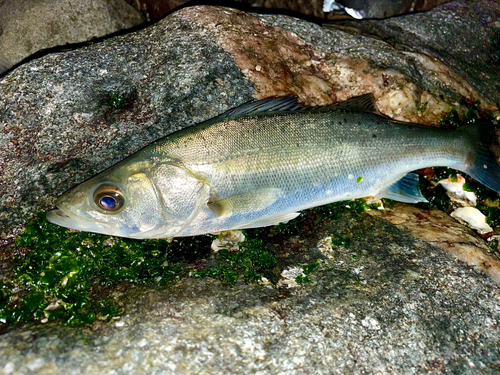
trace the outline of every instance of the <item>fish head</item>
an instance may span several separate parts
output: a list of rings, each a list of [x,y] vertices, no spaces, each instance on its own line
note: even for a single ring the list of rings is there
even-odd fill
[[[178,166],[167,163],[159,166],[149,162],[122,162],[114,167],[84,182],[63,194],[56,202],[57,209],[50,211],[46,218],[51,222],[68,228],[116,236],[134,238],[160,238],[173,237],[186,226],[188,221],[193,218],[193,211],[200,206],[197,193],[201,190],[200,181],[191,177],[186,181],[187,172]]]

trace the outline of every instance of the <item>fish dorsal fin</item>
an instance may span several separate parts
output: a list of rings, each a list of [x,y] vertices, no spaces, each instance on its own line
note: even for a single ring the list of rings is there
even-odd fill
[[[255,211],[259,211],[273,204],[282,194],[282,190],[275,188],[265,188],[232,196],[224,199],[210,199],[208,202],[209,209],[214,213],[216,217],[227,216]]]
[[[428,202],[422,195],[418,186],[419,179],[417,174],[413,173],[409,173],[399,180],[377,195],[378,197],[385,198],[407,203]]]
[[[258,220],[237,228],[235,229],[247,229],[256,228],[274,225],[278,225],[278,224],[283,222],[287,222],[295,218],[301,214],[297,212],[292,213]]]
[[[304,106],[298,103],[296,97],[292,96],[288,96],[276,98],[268,98],[243,104],[221,115],[216,119],[232,119],[240,117],[251,116],[259,114],[273,114],[287,112],[307,110],[318,111],[340,111],[367,112],[380,114],[376,107],[375,100],[373,94],[370,93],[351,98],[343,102],[332,104],[324,107],[310,108]]]
[[[218,117],[220,119],[228,119],[259,114],[269,114],[273,113],[294,111],[306,109],[307,108],[297,103],[297,97],[289,96],[274,98],[269,98],[246,103],[232,109]]]
[[[380,114],[376,106],[375,99],[372,93],[369,93],[354,97],[353,97],[345,101],[318,108],[315,110],[320,111],[341,111],[362,112],[366,112]]]

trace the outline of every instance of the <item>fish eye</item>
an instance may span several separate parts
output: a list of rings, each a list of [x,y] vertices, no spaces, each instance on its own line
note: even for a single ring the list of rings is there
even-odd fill
[[[106,184],[99,185],[94,192],[93,198],[96,205],[107,213],[115,213],[121,209],[125,205],[125,200],[124,196],[122,192],[116,185],[105,183]]]

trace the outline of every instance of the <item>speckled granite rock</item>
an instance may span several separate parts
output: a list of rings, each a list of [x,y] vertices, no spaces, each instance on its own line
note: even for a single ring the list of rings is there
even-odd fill
[[[34,212],[49,209],[58,195],[72,186],[101,171],[154,140],[181,128],[205,120],[253,98],[296,94],[305,104],[322,105],[372,91],[381,111],[398,119],[430,124],[436,122],[452,108],[464,109],[457,101],[463,97],[470,101],[481,100],[482,110],[496,110],[499,94],[474,86],[440,61],[414,51],[402,50],[378,39],[353,35],[285,16],[273,15],[254,15],[219,7],[188,7],[143,30],[73,51],[49,55],[23,65],[0,80],[0,174],[0,237],[5,238],[19,230]],[[453,17],[436,20],[443,31],[453,27]]]
[[[414,237],[432,245],[439,247],[461,260],[481,271],[487,274],[500,285],[500,262],[499,253],[493,250],[487,246],[485,241],[478,237],[477,233],[458,222],[450,216],[443,212],[436,209],[423,210],[411,205],[403,204],[395,204],[397,205],[386,207],[384,211],[376,210],[367,211],[370,215],[377,216],[412,234]]]
[[[145,21],[141,14],[122,0],[97,0],[87,1],[55,0],[1,0],[0,5],[0,74],[30,55],[40,50],[65,44],[82,42],[140,24]]]
[[[500,81],[499,77],[500,65],[500,7],[497,0],[484,0],[471,2],[459,1],[453,1],[438,7],[429,12],[420,13],[409,17],[396,17],[384,20],[372,21],[346,22],[345,24],[356,28],[369,35],[375,35],[390,44],[407,53],[417,52],[421,56],[428,56],[429,60],[443,62],[470,85],[473,90],[477,90],[481,96],[490,97],[498,108],[500,101]],[[416,57],[416,67],[423,57]]]
[[[169,288],[139,287],[129,289],[123,297],[127,313],[113,324],[94,327],[93,331],[51,326],[23,327],[0,336],[0,374],[189,374],[198,373],[221,374],[369,374],[422,374],[492,374],[500,372],[500,290],[491,279],[448,255],[441,249],[422,242],[379,218],[345,212],[331,224],[321,224],[315,234],[319,246],[301,246],[302,256],[322,259],[320,267],[309,275],[312,283],[292,288],[239,284],[230,286],[208,279],[186,279]],[[346,246],[333,246],[331,238],[352,238]]]
[[[93,325],[92,330],[72,329],[55,325],[12,328],[0,338],[0,374],[161,374],[206,373],[358,374],[429,373],[492,374],[500,372],[500,289],[492,279],[446,253],[441,247],[461,246],[454,234],[469,247],[485,247],[481,240],[440,212],[425,212],[404,204],[388,208],[385,219],[345,211],[333,222],[321,221],[301,238],[293,237],[275,246],[280,265],[286,265],[283,280],[275,285],[224,284],[210,279],[186,278],[169,287],[132,287],[121,296],[127,313],[111,325]],[[199,7],[185,9],[142,31],[74,51],[51,55],[20,67],[0,81],[0,175],[0,216],[2,237],[23,225],[33,212],[49,208],[57,194],[119,160],[158,137],[213,116],[253,97],[294,94],[308,104],[324,104],[373,90],[384,113],[427,123],[435,122],[462,95],[471,100],[481,98],[484,109],[495,109],[497,99],[472,86],[436,59],[395,48],[382,41],[327,29],[285,16],[255,16],[221,8]],[[312,282],[298,285],[294,279],[304,263],[319,259],[321,265],[308,276]],[[429,226],[436,231],[424,231],[412,222]],[[335,239],[350,238],[341,247]],[[425,101],[431,103],[426,109],[418,106]]]

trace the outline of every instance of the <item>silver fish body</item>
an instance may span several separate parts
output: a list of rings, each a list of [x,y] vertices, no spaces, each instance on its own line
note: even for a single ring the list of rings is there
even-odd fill
[[[160,238],[196,235],[234,229],[250,228],[276,224],[297,217],[298,211],[333,202],[369,196],[381,196],[408,202],[425,200],[416,189],[416,180],[407,173],[417,169],[433,166],[449,166],[469,173],[498,192],[499,167],[493,156],[487,151],[477,153],[478,147],[483,151],[472,129],[449,131],[409,124],[398,123],[373,113],[347,109],[351,105],[315,110],[264,112],[244,110],[188,128],[157,141],[118,164],[64,194],[56,203],[59,209],[48,214],[49,221],[71,228],[133,238]],[[120,199],[119,206],[108,209],[116,197]]]

